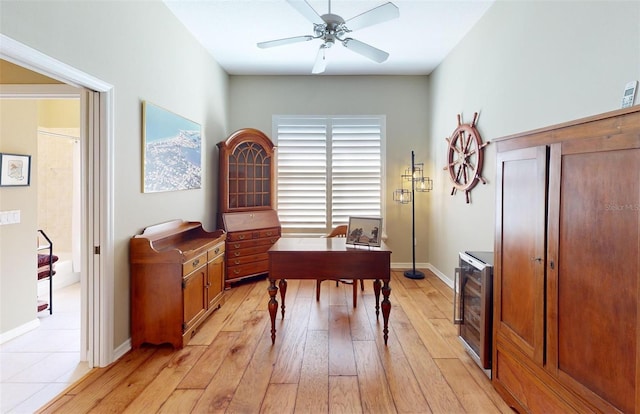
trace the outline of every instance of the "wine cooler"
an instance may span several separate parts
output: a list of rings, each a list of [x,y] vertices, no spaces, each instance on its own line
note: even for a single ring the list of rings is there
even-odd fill
[[[466,251],[459,253],[459,267],[455,269],[454,288],[454,323],[459,326],[459,337],[472,357],[490,378],[491,377],[492,333],[492,296],[493,274],[493,252],[482,252]]]

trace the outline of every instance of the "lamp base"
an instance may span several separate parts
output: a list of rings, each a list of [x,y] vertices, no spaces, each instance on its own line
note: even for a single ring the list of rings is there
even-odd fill
[[[411,279],[424,279],[425,277],[424,273],[420,271],[416,270],[408,270],[404,272],[404,276]]]

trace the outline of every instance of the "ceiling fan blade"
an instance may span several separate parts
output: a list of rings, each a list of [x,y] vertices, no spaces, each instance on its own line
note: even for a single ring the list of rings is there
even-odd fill
[[[360,29],[397,18],[399,17],[399,8],[391,2],[389,2],[365,12],[350,19],[345,22],[345,25],[352,31]]]
[[[259,48],[267,48],[284,45],[288,44],[301,42],[308,41],[315,39],[312,35],[306,35],[302,36],[297,36],[293,37],[274,40],[256,43]]]
[[[325,23],[318,13],[312,8],[306,0],[287,0],[288,3],[293,7],[301,14],[314,24],[323,24]]]
[[[385,62],[390,55],[386,52],[381,50],[360,41],[350,38],[348,38],[343,41],[343,45],[347,48],[372,60],[378,63]]]
[[[326,68],[326,53],[327,47],[323,44],[322,44],[319,49],[316,58],[312,71],[313,74],[319,74],[324,72]]]

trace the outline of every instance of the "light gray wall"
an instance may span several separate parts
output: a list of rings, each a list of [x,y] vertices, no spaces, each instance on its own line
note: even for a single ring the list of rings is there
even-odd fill
[[[5,35],[114,86],[115,131],[114,156],[115,220],[114,224],[115,280],[114,349],[129,339],[129,238],[147,226],[177,218],[202,221],[207,229],[214,229],[217,201],[217,152],[215,144],[227,135],[228,76],[161,1],[3,1],[0,5],[0,30]],[[147,100],[201,124],[203,128],[203,172],[202,189],[185,191],[148,194],[141,193],[141,100]],[[33,300],[23,306],[12,306],[11,314],[34,317]],[[11,243],[3,228],[1,244],[3,255],[3,268],[21,263],[6,263],[4,253]],[[35,243],[34,223],[23,221],[20,228]],[[3,332],[25,322],[25,316],[18,317],[5,325],[3,306]],[[4,306],[6,295],[13,294],[4,287],[9,276],[3,270],[1,300]],[[4,208],[5,190],[0,190]]]
[[[435,173],[435,187],[429,217],[429,262],[451,279],[457,263],[457,252],[464,250],[493,250],[495,215],[495,148],[491,144],[487,147],[483,175],[489,181],[487,185],[479,185],[471,192],[472,204],[465,204],[463,195],[450,196],[451,184],[443,168],[446,163],[447,145],[444,138],[450,136],[456,126],[456,115],[462,112],[465,123],[471,121],[474,112],[479,112],[478,128],[484,141],[520,132],[613,110],[620,108],[623,89],[626,82],[640,79],[640,1],[505,1],[499,0],[491,7],[480,21],[430,77],[430,101],[429,144]]]
[[[272,115],[363,115],[386,115],[386,213],[383,226],[387,236],[387,243],[392,250],[392,262],[406,265],[411,263],[411,205],[397,205],[392,200],[393,190],[401,186],[400,176],[411,163],[411,150],[415,150],[416,162],[429,160],[427,141],[428,127],[427,121],[429,89],[427,76],[231,76],[230,87],[230,129],[250,127],[259,129],[272,137]],[[416,195],[416,232],[417,236],[416,263],[426,263],[426,226],[427,222],[426,213],[429,202],[429,193]]]

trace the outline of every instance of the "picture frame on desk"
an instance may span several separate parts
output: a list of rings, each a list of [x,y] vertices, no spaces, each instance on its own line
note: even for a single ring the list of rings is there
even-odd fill
[[[380,247],[381,243],[382,227],[382,217],[349,217],[347,233],[346,243],[352,245],[361,245],[375,247]]]
[[[27,155],[0,153],[0,187],[5,187],[30,186],[30,178],[31,156]]]

